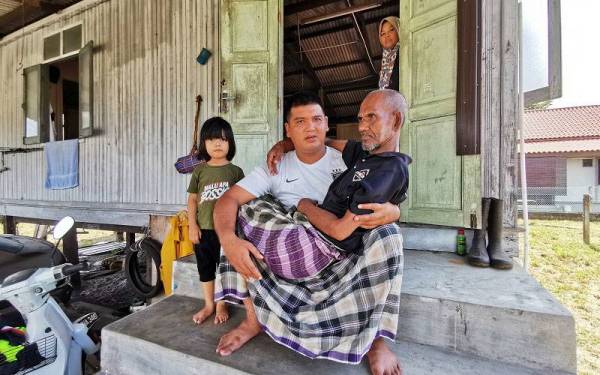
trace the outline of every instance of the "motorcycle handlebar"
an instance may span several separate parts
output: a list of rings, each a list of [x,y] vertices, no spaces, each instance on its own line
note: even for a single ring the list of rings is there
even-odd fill
[[[83,270],[87,270],[89,267],[89,263],[86,261],[84,261],[80,263],[75,265],[68,265],[63,267],[62,270],[63,275],[68,276],[76,273]]]

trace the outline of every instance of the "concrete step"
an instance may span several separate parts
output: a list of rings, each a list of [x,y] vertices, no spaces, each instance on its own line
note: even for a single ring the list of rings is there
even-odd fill
[[[214,352],[220,337],[243,319],[244,313],[240,308],[231,307],[231,320],[222,326],[216,326],[209,322],[197,327],[190,318],[203,303],[198,299],[177,295],[173,295],[143,310],[105,327],[102,333],[102,373],[111,375],[162,374],[174,375],[181,374],[223,375],[228,374],[311,374],[341,374],[348,375],[369,373],[366,361],[356,366],[347,365],[325,360],[311,360],[277,344],[264,334],[259,335],[231,356],[222,358]],[[536,374],[533,370],[418,344],[402,341],[391,346],[400,359],[404,370],[404,374],[416,375],[451,374]]]
[[[406,250],[402,290],[400,322],[398,335],[401,340],[435,347],[535,369],[563,371],[570,373],[576,373],[576,350],[574,321],[572,315],[548,292],[518,266],[508,272],[487,268],[475,268],[465,264],[465,258],[448,253]],[[194,257],[187,257],[174,264],[174,290],[176,294],[200,298],[201,294]]]

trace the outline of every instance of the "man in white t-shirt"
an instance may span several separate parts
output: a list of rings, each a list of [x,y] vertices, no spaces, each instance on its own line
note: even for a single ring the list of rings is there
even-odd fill
[[[267,193],[272,195],[288,209],[297,205],[300,199],[309,198],[321,204],[330,185],[337,176],[347,169],[340,151],[325,145],[325,137],[328,129],[327,120],[318,98],[313,95],[302,94],[292,99],[292,103],[286,114],[286,133],[294,144],[295,150],[284,155],[278,167],[278,174],[271,175],[266,165],[257,168],[225,193],[215,206],[214,213],[215,229],[220,239],[224,254],[229,262],[242,277],[251,282],[256,282],[262,278],[250,255],[262,261],[263,257],[253,244],[238,237],[235,231],[237,214],[239,207]],[[221,355],[229,355],[262,331],[256,317],[253,302],[247,297],[243,301],[247,311],[247,317],[239,326],[221,338],[216,351]],[[381,336],[374,341],[368,356],[373,373],[379,373],[380,369],[395,373],[399,372],[399,365],[395,356],[385,345]],[[380,225],[394,222],[399,219],[399,208],[389,203],[361,205],[374,211],[373,214],[358,216],[354,220],[361,221],[363,226],[370,229]]]
[[[285,154],[279,164],[278,174],[274,175],[269,174],[265,165],[255,168],[253,172],[236,184],[256,198],[266,194],[270,194],[277,198],[288,209],[297,205],[300,199],[307,198],[321,203],[330,185],[334,179],[347,169],[342,157],[342,152],[325,145],[323,157],[312,163],[306,163],[301,160],[296,152],[290,152]]]

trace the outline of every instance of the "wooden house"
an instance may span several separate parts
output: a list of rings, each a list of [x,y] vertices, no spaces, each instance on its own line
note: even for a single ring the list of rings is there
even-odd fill
[[[401,15],[400,88],[411,106],[401,139],[401,150],[413,157],[409,198],[402,208],[402,221],[411,227],[432,229],[480,227],[480,197],[504,198],[506,226],[514,226],[517,156],[516,140],[519,109],[518,1],[454,0],[303,1],[299,0],[85,0],[81,1],[25,1],[21,19],[18,4],[0,16],[3,36],[0,40],[0,145],[2,153],[0,180],[0,215],[8,218],[7,222],[56,220],[70,214],[81,224],[134,231],[148,225],[148,215],[171,214],[184,207],[189,176],[178,174],[172,164],[191,149],[196,95],[204,97],[200,120],[217,115],[227,118],[235,130],[238,152],[234,161],[247,172],[263,160],[271,145],[283,137],[282,103],[286,95],[300,88],[317,90],[324,100],[333,137],[337,125],[353,122],[361,99],[376,86],[381,55],[376,27],[383,16]],[[52,139],[79,138],[79,185],[73,189],[49,190],[44,187],[46,168],[43,145]],[[212,52],[212,57],[202,66],[196,59],[203,47]],[[443,247],[453,247],[456,232],[452,229]],[[43,13],[35,23],[34,9]],[[19,28],[19,19],[28,24]]]

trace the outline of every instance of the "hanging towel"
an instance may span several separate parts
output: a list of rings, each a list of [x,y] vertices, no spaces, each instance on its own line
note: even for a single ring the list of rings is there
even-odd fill
[[[78,139],[64,141],[50,142],[45,144],[46,167],[46,174],[45,189],[64,189],[73,188],[79,185],[78,164]]]

